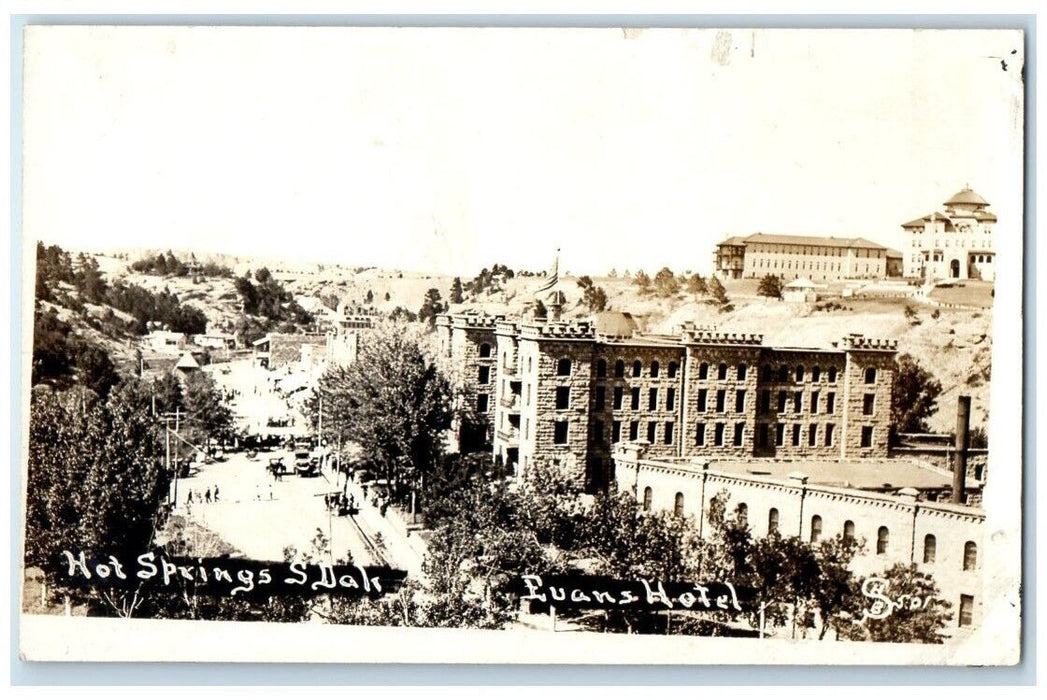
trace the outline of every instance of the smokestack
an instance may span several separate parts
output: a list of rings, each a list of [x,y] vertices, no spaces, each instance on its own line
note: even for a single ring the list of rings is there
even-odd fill
[[[958,396],[954,462],[953,467],[953,485],[951,502],[961,504],[965,503],[965,486],[967,467],[967,453],[969,445],[969,424],[971,400],[970,396]]]

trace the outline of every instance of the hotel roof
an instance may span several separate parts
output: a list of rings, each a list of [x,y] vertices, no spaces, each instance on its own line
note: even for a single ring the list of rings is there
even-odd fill
[[[951,475],[900,459],[884,459],[868,461],[797,460],[793,461],[755,460],[728,460],[714,459],[709,462],[709,469],[744,476],[763,476],[778,479],[787,479],[791,473],[800,472],[808,476],[808,484],[887,492],[909,487],[919,490],[937,490],[951,487]]]
[[[729,238],[719,245],[740,245],[752,243],[761,243],[787,245],[812,246],[839,248],[854,248],[886,250],[884,246],[860,237],[843,238],[778,234],[756,233],[743,238],[735,237]]]

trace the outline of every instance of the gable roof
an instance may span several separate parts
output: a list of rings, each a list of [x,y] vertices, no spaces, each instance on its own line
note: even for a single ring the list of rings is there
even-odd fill
[[[756,233],[745,238],[746,243],[761,243],[808,246],[816,246],[838,248],[856,248],[885,250],[884,246],[860,237],[844,238],[792,235]]]

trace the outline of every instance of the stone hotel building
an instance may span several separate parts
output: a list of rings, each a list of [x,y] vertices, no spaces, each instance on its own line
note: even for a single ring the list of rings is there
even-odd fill
[[[730,237],[716,246],[715,272],[724,279],[761,278],[770,274],[787,281],[799,278],[821,281],[852,279],[878,279],[890,276],[897,271],[901,263],[901,254],[866,239],[784,235],[758,233],[745,237]]]
[[[501,316],[445,315],[437,319],[441,361],[454,379],[461,404],[473,425],[487,425],[487,437],[497,459],[518,475],[539,459],[570,465],[584,473],[589,490],[607,489],[614,476],[612,449],[621,442],[647,441],[649,456],[679,457],[696,456],[841,459],[886,457],[895,342],[850,335],[829,349],[773,347],[763,344],[762,336],[688,327],[673,335],[640,334],[628,314],[607,311],[590,320],[563,321],[513,320]]]

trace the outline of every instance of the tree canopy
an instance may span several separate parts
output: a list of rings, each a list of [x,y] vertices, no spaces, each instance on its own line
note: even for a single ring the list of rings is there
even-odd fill
[[[892,382],[891,425],[894,433],[927,432],[928,428],[927,420],[937,411],[937,401],[942,391],[942,386],[929,371],[920,366],[912,356],[906,353],[898,357],[896,370]]]
[[[761,278],[757,291],[758,295],[776,299],[782,299],[782,280],[776,275],[768,274]]]

